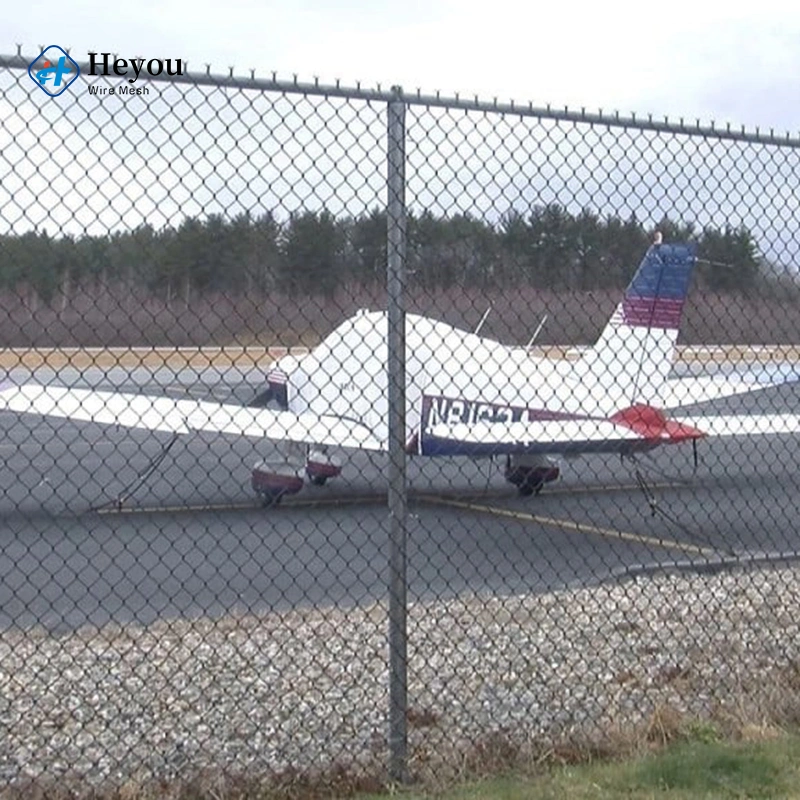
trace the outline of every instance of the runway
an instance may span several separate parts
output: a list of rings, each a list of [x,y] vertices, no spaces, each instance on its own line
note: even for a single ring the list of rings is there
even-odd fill
[[[278,508],[262,509],[248,487],[251,466],[270,452],[270,445],[228,437],[199,435],[178,439],[157,471],[138,487],[138,477],[169,442],[168,436],[1,413],[0,448],[4,466],[0,475],[0,628],[41,626],[53,632],[113,622],[146,624],[157,619],[310,606],[362,604],[386,596],[388,538],[383,457],[355,454],[341,478],[323,487],[310,487]],[[534,498],[519,498],[502,477],[502,464],[461,459],[411,460],[409,467],[408,583],[410,599],[449,597],[466,592],[497,594],[540,592],[618,578],[643,566],[683,561],[704,564],[766,552],[799,553],[797,439],[785,435],[702,442],[696,473],[690,446],[666,448],[633,464],[611,456],[586,457],[563,464],[562,479]],[[258,390],[262,376],[254,370],[112,370],[10,376],[15,380],[35,380],[247,402]],[[704,407],[715,412],[787,412],[800,408],[797,383]]]

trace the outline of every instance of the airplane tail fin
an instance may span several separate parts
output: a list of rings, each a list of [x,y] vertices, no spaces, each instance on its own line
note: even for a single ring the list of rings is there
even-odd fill
[[[658,239],[646,253],[620,303],[594,346],[575,366],[574,375],[598,406],[597,411],[604,413],[639,403],[658,404],[659,394],[664,387],[671,369],[683,311],[696,261],[695,244],[662,244]]]

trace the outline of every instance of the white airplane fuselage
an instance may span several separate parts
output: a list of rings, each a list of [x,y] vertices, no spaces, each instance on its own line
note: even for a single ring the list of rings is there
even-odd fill
[[[578,360],[533,358],[524,347],[511,347],[415,314],[406,315],[406,416],[409,441],[427,420],[422,420],[423,396],[439,399],[425,408],[426,414],[435,414],[440,421],[510,420],[517,409],[529,409],[546,416],[606,416],[637,403],[652,403],[668,374],[675,340],[672,332],[610,324],[594,349]],[[286,406],[291,412],[335,415],[356,420],[384,439],[386,435],[387,405],[387,314],[363,311],[339,325],[310,353],[300,358],[287,356],[277,362],[266,378],[281,373],[286,376]],[[636,380],[642,371],[640,354],[646,350],[651,367],[646,380]]]

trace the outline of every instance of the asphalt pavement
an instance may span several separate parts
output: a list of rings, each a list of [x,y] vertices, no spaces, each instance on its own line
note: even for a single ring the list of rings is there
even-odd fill
[[[114,621],[147,623],[162,618],[369,602],[386,597],[388,537],[383,456],[357,454],[347,462],[343,476],[323,487],[309,486],[278,508],[263,509],[249,488],[250,467],[273,450],[267,443],[203,434],[177,439],[153,474],[145,475],[171,442],[168,436],[0,412],[0,628],[41,626],[55,632]],[[701,567],[765,556],[787,558],[800,551],[797,517],[799,491],[797,439],[788,435],[701,442],[696,470],[690,445],[667,448],[631,463],[612,456],[592,456],[563,463],[562,478],[537,497],[519,498],[502,477],[502,463],[488,461],[412,459],[409,468],[411,492],[408,531],[408,586],[411,599],[449,597],[467,592],[498,593],[541,592],[615,579],[677,562]],[[260,386],[261,375],[227,370],[108,372],[33,377],[40,382],[54,377],[66,383],[246,402]],[[797,383],[708,406],[707,411],[749,413],[791,412],[800,407]]]

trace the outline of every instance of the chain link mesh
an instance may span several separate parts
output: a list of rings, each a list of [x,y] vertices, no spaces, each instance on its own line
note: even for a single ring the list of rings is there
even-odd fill
[[[84,74],[60,99],[36,89],[20,56],[0,59],[0,341],[3,347],[0,581],[0,779],[8,785],[122,785],[179,780],[272,781],[296,790],[302,780],[349,788],[383,781],[388,758],[389,656],[387,637],[386,391],[387,103],[403,94],[199,75],[137,82],[144,94],[119,96],[118,81]],[[787,719],[796,707],[796,491],[799,143],[793,139],[542,109],[502,107],[416,95],[405,101],[405,279],[409,513],[407,519],[408,774],[428,779],[605,745],[623,736],[664,736],[695,719],[721,726]],[[655,272],[645,253],[669,253],[691,288]]]

